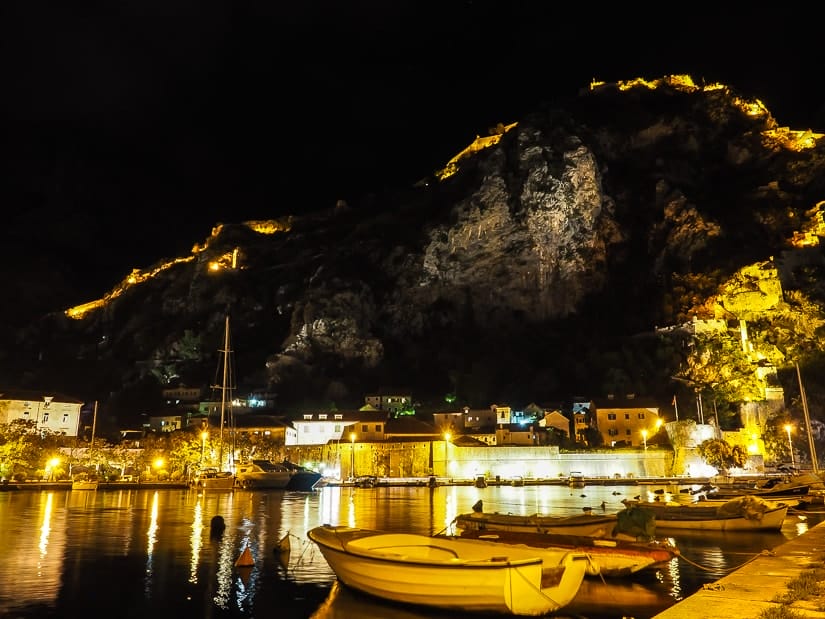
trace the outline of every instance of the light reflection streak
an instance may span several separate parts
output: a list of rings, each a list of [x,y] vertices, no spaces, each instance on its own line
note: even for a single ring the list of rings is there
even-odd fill
[[[189,583],[198,583],[197,570],[200,553],[202,547],[203,525],[203,508],[200,496],[195,505],[191,536],[191,549],[190,574]]]
[[[355,499],[354,497],[355,491],[351,489],[349,496],[349,503],[348,507],[347,520],[348,526],[352,527],[356,527],[356,518]]]
[[[153,549],[157,540],[159,496],[157,490],[153,496],[150,520],[150,525],[147,532],[147,558],[144,583],[144,588],[147,598],[151,597],[151,588],[153,572]]]
[[[232,585],[232,570],[234,563],[232,552],[232,545],[231,536],[225,535],[221,540],[218,549],[218,553],[216,565],[217,590],[213,600],[216,606],[225,610],[228,608]]]
[[[43,512],[43,516],[39,543],[40,559],[38,563],[38,575],[42,575],[41,571],[43,558],[45,559],[47,552],[49,536],[51,528],[51,520],[53,509],[53,493],[49,492]]]

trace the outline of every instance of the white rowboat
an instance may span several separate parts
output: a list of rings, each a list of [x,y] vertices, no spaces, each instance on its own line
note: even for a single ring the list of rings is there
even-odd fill
[[[583,581],[589,560],[585,553],[560,551],[553,562],[546,555],[543,560],[534,549],[456,538],[445,538],[406,533],[392,533],[340,526],[325,525],[308,530],[308,536],[318,547],[341,583],[364,593],[395,602],[466,612],[500,613],[518,616],[540,616],[557,611],[574,599]]]

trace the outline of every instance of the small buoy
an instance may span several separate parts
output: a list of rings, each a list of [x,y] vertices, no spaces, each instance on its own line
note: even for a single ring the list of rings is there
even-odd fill
[[[473,512],[480,513],[483,511],[483,503],[481,499],[479,499],[472,507]]]
[[[251,552],[248,545],[243,551],[236,561],[235,564],[236,567],[250,567],[254,565],[254,560],[252,556]]]
[[[583,507],[582,509],[585,513],[589,513],[592,511],[592,507]]]
[[[224,533],[225,527],[225,522],[222,516],[218,515],[211,518],[210,529],[210,533],[211,537],[220,537]]]

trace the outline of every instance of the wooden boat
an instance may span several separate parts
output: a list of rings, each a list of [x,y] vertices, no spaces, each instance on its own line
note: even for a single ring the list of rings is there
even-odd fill
[[[623,501],[626,505],[649,511],[655,516],[655,526],[657,531],[664,530],[681,529],[715,531],[761,531],[780,530],[790,507],[787,503],[776,503],[752,496],[742,496],[722,502],[712,501],[699,501],[687,504],[683,503]]]
[[[482,502],[478,501],[471,512],[460,514],[453,521],[457,528],[467,531],[505,531],[568,535],[634,541],[639,538],[650,539],[654,537],[653,518],[649,516],[645,518],[646,523],[635,522],[625,517],[630,513],[624,510],[622,523],[616,513],[595,515],[590,509],[581,515],[571,516],[552,516],[539,514],[523,515],[483,512]]]
[[[237,485],[246,489],[278,489],[302,491],[311,491],[322,478],[322,474],[288,461],[280,462],[273,462],[266,460],[251,460],[237,465],[235,476]]]
[[[812,483],[808,476],[801,476],[797,478],[792,477],[787,479],[777,478],[772,478],[750,487],[730,487],[722,485],[716,485],[706,493],[707,498],[720,499],[728,499],[746,495],[755,496],[771,500],[777,500],[783,498],[805,498],[810,492]]]
[[[460,538],[473,539],[519,545],[535,549],[549,549],[585,553],[592,559],[587,572],[587,576],[624,577],[646,570],[655,570],[666,564],[679,555],[677,548],[667,541],[639,542],[581,536],[550,534],[530,532],[465,530],[460,533]]]
[[[325,525],[308,530],[308,538],[316,544],[341,583],[364,593],[395,602],[456,611],[494,613],[522,616],[540,616],[555,612],[570,602],[576,595],[583,581],[589,558],[584,553],[559,551],[555,561],[541,557],[532,549],[469,539],[438,537],[406,533],[394,533],[339,526]]]
[[[72,490],[84,491],[93,490],[97,490],[99,487],[99,480],[95,477],[84,474],[78,474],[72,481]]]

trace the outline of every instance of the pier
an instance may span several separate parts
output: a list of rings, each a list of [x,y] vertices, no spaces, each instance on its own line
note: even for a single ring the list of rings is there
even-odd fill
[[[810,598],[789,602],[780,601],[783,595],[789,593],[789,583],[815,569],[825,569],[825,521],[803,534],[757,557],[734,572],[704,587],[692,595],[656,615],[653,619],[730,619],[736,617],[756,618],[773,607],[777,613],[781,607],[786,606],[802,617],[825,618],[825,591]]]

